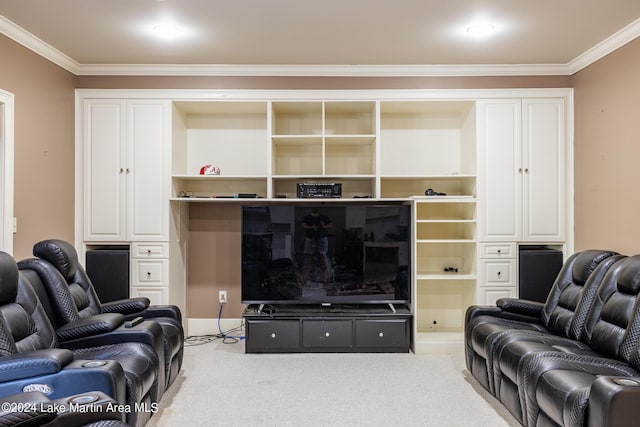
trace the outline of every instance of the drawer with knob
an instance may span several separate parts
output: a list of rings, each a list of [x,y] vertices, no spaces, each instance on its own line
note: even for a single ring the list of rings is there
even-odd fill
[[[300,344],[300,324],[299,320],[247,320],[246,325],[246,341],[245,343],[247,352],[285,352],[298,351]]]
[[[352,320],[338,319],[340,320],[318,320],[304,319],[302,322],[302,331],[303,347],[324,348],[339,348],[350,347],[353,345],[352,334]]]
[[[407,348],[409,345],[409,319],[385,319],[381,320],[373,319],[357,319],[355,325],[355,338],[356,346],[364,348],[373,348],[379,351],[387,351],[391,348]]]
[[[132,259],[132,273],[133,285],[142,286],[154,286],[166,284],[168,277],[168,259],[162,259],[148,260],[142,259]]]
[[[131,250],[132,258],[167,258],[169,250],[168,243],[131,243]]]
[[[516,258],[516,244],[500,243],[495,244],[491,243],[482,243],[479,244],[480,254],[480,258]]]
[[[515,269],[515,260],[504,260],[502,261],[486,261],[482,263],[484,267],[483,284],[512,284],[513,272]]]

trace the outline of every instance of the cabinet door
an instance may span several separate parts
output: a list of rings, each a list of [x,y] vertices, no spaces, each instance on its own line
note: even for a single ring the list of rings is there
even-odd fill
[[[479,201],[479,240],[490,241],[518,241],[521,237],[522,199],[521,180],[521,100],[488,100],[479,102],[478,136],[479,140],[478,163]]]
[[[84,236],[86,241],[112,241],[125,239],[125,182],[124,178],[126,154],[125,145],[125,103],[121,100],[88,100],[84,105],[84,127],[83,131],[84,147]]]
[[[136,100],[128,102],[128,120],[127,129],[128,157],[126,173],[128,183],[127,200],[128,211],[127,231],[128,239],[141,241],[150,240],[167,240],[168,229],[169,207],[168,202],[170,191],[168,182],[169,172],[168,164],[169,160],[168,149],[169,144],[168,117],[168,104],[163,101]]]
[[[565,144],[564,139],[564,101],[560,99],[524,99],[523,104],[523,166],[524,170],[523,179],[524,212],[523,223],[523,240],[528,241],[560,241],[564,239],[565,188],[564,167],[565,157],[564,150]]]

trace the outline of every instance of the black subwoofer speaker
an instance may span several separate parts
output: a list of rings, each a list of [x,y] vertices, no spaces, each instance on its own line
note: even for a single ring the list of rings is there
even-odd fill
[[[562,266],[563,260],[563,256],[562,251],[553,249],[543,246],[523,246],[519,246],[519,298],[540,302],[544,303],[555,280]]]
[[[92,282],[100,300],[103,303],[129,298],[129,282],[130,278],[129,271],[129,262],[130,252],[128,247],[118,247],[114,248],[103,248],[86,251],[86,268],[87,274]]]

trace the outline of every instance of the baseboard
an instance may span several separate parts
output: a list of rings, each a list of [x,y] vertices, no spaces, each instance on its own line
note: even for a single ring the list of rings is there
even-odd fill
[[[184,333],[189,336],[215,335],[220,333],[217,318],[187,318],[187,331]],[[220,321],[220,328],[224,332],[237,328],[242,324],[242,318],[222,318]],[[238,334],[238,332],[233,332],[234,336]]]

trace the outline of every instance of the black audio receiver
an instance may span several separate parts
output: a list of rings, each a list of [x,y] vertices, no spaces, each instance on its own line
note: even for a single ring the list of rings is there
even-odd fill
[[[297,183],[297,198],[342,198],[342,183]]]

